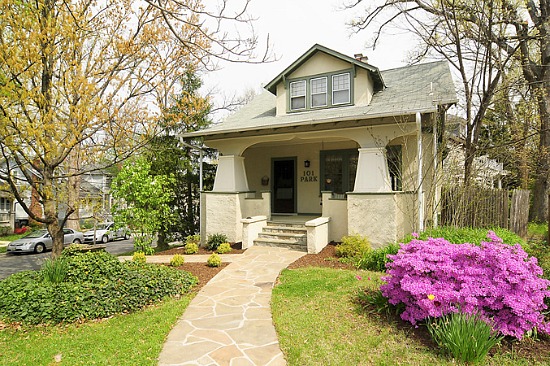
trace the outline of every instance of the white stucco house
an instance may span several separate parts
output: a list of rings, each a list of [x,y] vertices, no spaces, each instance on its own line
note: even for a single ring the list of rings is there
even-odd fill
[[[330,241],[339,241],[343,235],[356,234],[366,235],[375,247],[397,240],[406,234],[430,224],[437,219],[435,203],[438,190],[435,178],[440,169],[437,159],[438,127],[448,107],[457,101],[448,63],[435,62],[382,71],[368,63],[362,55],[348,56],[319,45],[314,45],[265,86],[266,90],[223,122],[201,131],[185,134],[185,138],[203,137],[204,144],[219,151],[218,166],[213,191],[201,193],[201,239],[215,233],[225,233],[230,241],[242,243],[244,248],[254,245],[283,245],[317,253]]]

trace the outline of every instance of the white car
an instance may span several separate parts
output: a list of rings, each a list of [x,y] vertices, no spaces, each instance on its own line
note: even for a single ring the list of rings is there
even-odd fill
[[[19,253],[28,252],[43,253],[46,249],[50,250],[53,246],[53,242],[49,232],[45,229],[44,229],[34,231],[23,237],[8,244],[7,253]],[[83,240],[83,234],[72,229],[64,228],[64,245],[68,245],[72,243],[80,244]]]
[[[118,239],[129,239],[130,235],[129,229],[125,227],[115,229],[115,224],[112,222],[105,222],[107,223],[98,224],[95,230],[89,230],[83,234],[83,239],[84,243],[94,243],[94,232],[95,234],[95,243],[100,243],[98,242],[105,243]]]

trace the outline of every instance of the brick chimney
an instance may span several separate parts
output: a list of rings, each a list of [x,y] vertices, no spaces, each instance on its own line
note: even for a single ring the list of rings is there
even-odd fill
[[[360,61],[364,63],[368,63],[368,57],[363,55],[362,53],[357,53],[359,54],[354,54],[354,58],[358,61]]]

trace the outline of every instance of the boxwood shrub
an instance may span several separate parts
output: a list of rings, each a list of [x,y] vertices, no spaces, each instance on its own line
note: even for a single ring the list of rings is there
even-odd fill
[[[118,259],[105,252],[84,252],[67,256],[67,274],[64,282],[56,283],[46,281],[42,272],[26,271],[12,275],[0,282],[0,317],[6,321],[30,324],[73,322],[108,317],[115,314],[134,311],[161,300],[166,297],[179,295],[188,292],[198,279],[189,273],[164,266],[150,264],[140,265],[130,262],[121,263]]]

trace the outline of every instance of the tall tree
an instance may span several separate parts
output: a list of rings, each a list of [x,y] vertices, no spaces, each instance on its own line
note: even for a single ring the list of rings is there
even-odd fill
[[[508,60],[512,58],[518,61],[523,75],[529,88],[529,94],[537,106],[538,122],[538,144],[537,161],[535,165],[532,208],[530,214],[532,220],[545,221],[547,217],[550,170],[550,2],[543,0],[500,0],[496,1],[450,0],[437,1],[427,0],[386,0],[384,4],[368,11],[366,16],[354,24],[360,29],[373,25],[374,19],[383,19],[381,29],[391,24],[397,19],[404,16],[413,31],[431,29],[422,27],[422,22],[415,22],[415,19],[424,19],[411,16],[422,12],[439,22],[444,22],[449,16],[441,11],[443,4],[450,4],[460,9],[463,16],[459,17],[462,24],[459,41],[462,45],[479,39],[478,35],[482,36],[486,43],[481,45],[493,56],[493,63],[497,59],[499,64],[506,65]],[[358,6],[362,1],[354,0],[350,7]],[[385,11],[391,11],[389,18],[382,18]],[[485,93],[481,93],[482,99],[485,99]],[[498,45],[498,51],[493,47]]]
[[[414,34],[420,41],[417,51],[411,58],[411,62],[417,62],[426,57],[434,57],[446,59],[453,67],[461,83],[461,107],[465,115],[466,125],[464,173],[464,181],[468,183],[472,175],[473,162],[477,152],[478,143],[485,115],[493,100],[504,72],[512,58],[501,51],[494,35],[504,35],[507,27],[501,20],[504,16],[497,1],[489,0],[387,0],[383,4],[365,9],[365,15],[354,20],[351,25],[358,32],[368,28],[377,28],[372,46],[376,46],[380,36],[385,29],[398,24]],[[350,7],[358,7],[362,1],[358,0],[347,5]],[[437,85],[434,90],[428,91],[437,100]]]
[[[169,203],[175,215],[173,220],[160,227],[157,246],[162,247],[168,246],[166,240],[169,233],[177,233],[182,236],[186,236],[196,233],[198,228],[199,206],[199,170],[200,140],[194,149],[191,140],[183,146],[179,139],[179,134],[198,130],[207,126],[210,122],[208,116],[211,110],[208,98],[200,95],[199,90],[202,84],[201,80],[194,67],[190,66],[180,78],[179,82],[181,89],[179,94],[168,98],[164,118],[159,124],[163,128],[163,132],[151,140],[145,154],[152,163],[151,170],[151,175],[163,175],[172,174],[175,178],[173,187],[169,187],[175,192],[172,201]],[[202,157],[207,158],[209,150],[203,149]]]
[[[8,184],[15,197],[31,219],[46,225],[54,241],[53,257],[60,256],[63,245],[63,226],[71,213],[77,209],[68,193],[73,185],[71,178],[85,173],[87,164],[68,159],[73,156],[114,164],[126,158],[146,142],[145,136],[156,136],[156,124],[163,110],[160,100],[174,86],[175,77],[182,74],[188,64],[208,63],[212,55],[240,60],[251,55],[256,43],[255,37],[243,43],[237,36],[233,42],[222,33],[208,30],[203,17],[219,22],[232,20],[247,23],[240,12],[228,16],[222,9],[218,14],[205,11],[198,0],[174,0],[133,2],[126,0],[99,2],[92,0],[61,1],[53,0],[22,1],[18,0],[0,0],[0,122],[0,179]],[[25,181],[36,193],[43,208],[43,216],[32,212],[23,198],[22,187],[14,178],[14,171],[21,171]],[[64,213],[59,206],[71,202]]]

